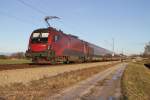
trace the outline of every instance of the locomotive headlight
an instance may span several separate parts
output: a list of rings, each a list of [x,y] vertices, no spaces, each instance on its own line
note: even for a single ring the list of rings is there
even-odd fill
[[[31,50],[30,46],[29,45],[28,50]]]
[[[48,50],[50,50],[51,46],[49,44],[48,46]]]

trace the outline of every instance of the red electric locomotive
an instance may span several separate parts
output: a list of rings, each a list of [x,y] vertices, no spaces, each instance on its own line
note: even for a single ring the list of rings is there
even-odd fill
[[[112,52],[103,48],[97,46],[82,40],[81,40],[76,36],[75,36],[68,34],[63,33],[61,30],[56,30],[55,28],[49,27],[48,28],[38,29],[33,31],[30,37],[28,48],[28,49],[26,52],[26,56],[32,58],[32,61],[36,63],[56,63],[61,62],[65,63],[74,62],[81,62],[97,60],[102,60],[104,55],[112,54]]]

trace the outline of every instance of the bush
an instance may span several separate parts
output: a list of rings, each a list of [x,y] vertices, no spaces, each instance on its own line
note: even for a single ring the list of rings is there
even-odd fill
[[[25,56],[24,52],[15,52],[17,53],[13,53],[10,57],[11,58],[24,59],[25,57]]]
[[[6,59],[9,58],[5,55],[0,55],[0,59]]]

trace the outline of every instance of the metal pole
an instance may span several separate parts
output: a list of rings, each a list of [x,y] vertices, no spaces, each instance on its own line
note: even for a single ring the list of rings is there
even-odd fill
[[[112,43],[113,41],[112,48],[112,53],[113,51],[112,56],[114,56],[115,55],[114,50],[114,38],[112,38]]]

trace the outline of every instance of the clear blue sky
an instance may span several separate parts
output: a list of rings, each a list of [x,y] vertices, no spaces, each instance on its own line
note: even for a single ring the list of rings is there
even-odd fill
[[[144,44],[150,40],[150,0],[21,0],[36,8],[42,10],[45,14],[40,13],[23,4],[17,0],[0,0],[0,52],[9,52],[24,51],[27,49],[28,41],[31,32],[35,29],[43,27],[47,27],[43,19],[46,15],[53,15],[61,17],[61,20],[54,20],[51,22],[53,26],[63,30],[66,33],[73,34],[79,36],[80,38],[103,47],[111,50],[112,48],[111,43],[112,45],[112,38],[116,39],[115,40],[115,50],[118,54],[123,49],[125,53],[130,54],[143,52]]]

